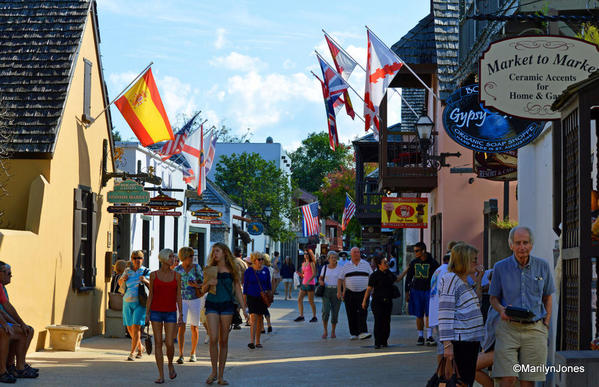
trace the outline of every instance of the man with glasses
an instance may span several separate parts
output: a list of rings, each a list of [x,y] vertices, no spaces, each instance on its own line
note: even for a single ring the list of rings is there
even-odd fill
[[[39,370],[31,367],[25,363],[25,357],[28,349],[33,337],[34,332],[33,328],[24,322],[16,310],[9,301],[7,292],[5,286],[11,282],[12,272],[10,265],[0,261],[0,316],[1,314],[0,323],[4,331],[9,334],[9,345],[7,355],[0,353],[0,371],[6,366],[7,373],[0,375],[0,382],[8,376],[19,378],[37,378]]]
[[[410,263],[407,269],[400,275],[398,281],[407,275],[405,286],[406,300],[408,303],[409,314],[416,316],[416,322],[419,338],[418,336],[417,345],[425,345],[424,332],[424,317],[428,317],[431,282],[432,275],[439,266],[439,264],[426,250],[426,244],[423,242],[419,242],[414,245],[414,251],[415,257]],[[435,341],[432,335],[431,328],[428,328],[427,339],[429,345],[434,345]]]

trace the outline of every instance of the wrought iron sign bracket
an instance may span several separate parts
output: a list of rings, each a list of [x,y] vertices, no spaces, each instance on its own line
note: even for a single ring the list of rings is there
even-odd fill
[[[107,172],[108,148],[108,141],[105,139],[103,142],[102,172],[102,187],[105,187],[107,183],[110,179],[118,177],[123,179],[132,178],[140,181],[145,182],[156,185],[160,185],[162,182],[161,178],[152,174],[143,172],[139,172],[136,174],[131,174],[124,172]]]

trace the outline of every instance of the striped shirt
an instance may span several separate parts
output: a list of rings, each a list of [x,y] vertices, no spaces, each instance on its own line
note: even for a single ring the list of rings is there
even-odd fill
[[[367,289],[369,277],[372,273],[372,269],[369,263],[362,259],[356,266],[352,261],[348,261],[345,265],[342,266],[339,276],[339,280],[345,280],[345,288],[353,292],[361,292]]]
[[[439,295],[439,333],[441,341],[482,341],[485,333],[483,320],[478,297],[472,287],[460,279],[458,275],[452,272],[447,272],[441,279],[438,285]]]

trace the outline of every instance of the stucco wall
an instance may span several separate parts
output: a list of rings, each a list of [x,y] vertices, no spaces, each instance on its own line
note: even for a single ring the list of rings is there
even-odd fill
[[[104,102],[100,77],[100,63],[95,46],[92,20],[89,15],[70,87],[53,158],[45,161],[13,160],[13,167],[17,172],[11,179],[8,189],[20,199],[9,198],[9,205],[22,206],[27,209],[13,212],[15,223],[20,222],[23,229],[29,228],[33,231],[0,230],[0,258],[12,266],[13,282],[7,287],[13,304],[26,322],[34,326],[36,333],[32,348],[42,348],[47,342],[44,327],[49,324],[81,324],[89,327],[88,336],[102,333],[107,289],[104,277],[105,270],[104,255],[109,250],[108,241],[112,228],[113,217],[106,210],[106,193],[112,189],[112,181],[105,188],[101,188],[102,142],[109,137],[106,116],[102,116],[92,125],[86,128],[78,122],[83,112],[84,57],[93,63],[91,99],[91,114],[95,117],[104,107]],[[74,192],[80,185],[90,187],[93,192],[98,194],[96,257],[96,290],[77,294],[70,288],[73,269],[73,226]],[[108,167],[112,172],[112,164],[109,158]],[[39,218],[39,230],[34,226]]]

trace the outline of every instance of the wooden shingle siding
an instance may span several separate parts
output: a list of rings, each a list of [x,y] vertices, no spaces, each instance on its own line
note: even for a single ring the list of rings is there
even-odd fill
[[[4,144],[17,158],[40,157],[50,157],[54,147],[78,48],[83,32],[90,5],[88,0],[74,1],[55,1],[25,0],[20,1],[0,0],[0,106],[5,109],[9,142]]]
[[[413,28],[396,43],[390,49],[397,54],[403,61],[409,64],[436,64],[436,55],[435,37],[433,29],[433,16],[430,14],[424,18]]]

